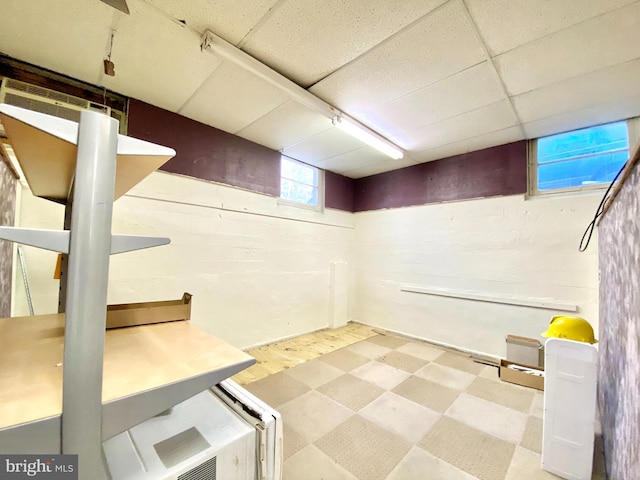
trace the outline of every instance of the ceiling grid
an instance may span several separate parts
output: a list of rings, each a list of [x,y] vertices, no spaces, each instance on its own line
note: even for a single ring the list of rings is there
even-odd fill
[[[0,53],[150,103],[349,177],[357,178],[478,149],[640,115],[640,91],[637,87],[640,69],[640,0],[565,0],[561,2],[520,0],[257,0],[248,3],[231,0],[127,0],[130,16],[94,0],[60,0],[56,9],[49,9],[48,0],[0,0]],[[332,126],[331,120],[295,100],[238,65],[200,50],[200,36],[209,30],[404,149],[404,160],[391,160]],[[102,64],[112,29],[115,33],[112,55],[116,76],[104,76]]]
[[[463,10],[477,37],[481,47],[483,50],[489,67],[501,90],[504,97],[508,102],[515,119],[524,138],[526,135],[522,123],[514,106],[512,98],[508,94],[506,87],[494,63],[483,37],[479,30],[477,25],[470,14],[467,6],[464,0],[459,0],[463,9]]]

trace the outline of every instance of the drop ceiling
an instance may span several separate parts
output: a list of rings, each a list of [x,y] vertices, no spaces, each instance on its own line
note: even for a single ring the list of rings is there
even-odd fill
[[[351,177],[358,178],[478,149],[640,115],[640,1],[617,0],[345,0],[128,0],[129,16],[97,0],[58,0],[54,8],[49,0],[0,0],[0,53],[145,101],[274,149],[299,160]],[[240,66],[199,47],[202,35],[207,29],[403,148],[406,156],[394,161],[332,126],[331,121]],[[102,62],[109,51],[112,31],[115,77],[104,76]]]

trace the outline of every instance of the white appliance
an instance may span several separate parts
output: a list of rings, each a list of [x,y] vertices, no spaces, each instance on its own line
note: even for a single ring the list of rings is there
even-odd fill
[[[112,480],[281,480],[283,455],[282,444],[282,423],[280,414],[231,380],[225,380],[220,384],[193,397],[175,406],[170,410],[148,420],[104,442],[103,451]]]

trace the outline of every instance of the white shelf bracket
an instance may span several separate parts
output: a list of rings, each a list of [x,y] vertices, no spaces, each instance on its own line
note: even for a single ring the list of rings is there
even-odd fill
[[[127,235],[112,235],[111,244],[111,255],[133,251],[170,244],[170,239],[166,237],[151,237]]]
[[[0,239],[6,240],[22,244],[36,247],[65,254],[69,252],[69,243],[70,235],[69,231],[65,231],[38,229],[29,229],[14,227],[0,227]]]

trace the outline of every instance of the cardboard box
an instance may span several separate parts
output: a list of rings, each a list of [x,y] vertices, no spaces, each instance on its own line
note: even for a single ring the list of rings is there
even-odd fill
[[[506,340],[507,360],[519,364],[543,368],[544,364],[544,348],[537,339],[530,338],[513,335],[507,335]]]
[[[520,364],[506,360],[502,360],[499,369],[499,378],[503,381],[537,389],[543,391],[544,389],[544,370],[530,366]],[[542,374],[541,376],[526,372],[526,370],[538,372]],[[511,366],[515,366],[525,370],[525,371],[508,368]]]
[[[176,300],[110,305],[107,306],[106,325],[106,329],[118,328],[175,321],[186,320],[190,320],[192,294],[184,293],[182,299]]]

